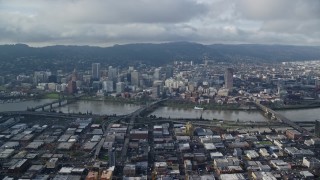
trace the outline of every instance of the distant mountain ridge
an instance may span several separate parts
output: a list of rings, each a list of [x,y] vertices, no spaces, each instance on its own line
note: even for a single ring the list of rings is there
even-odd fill
[[[80,46],[69,46],[61,45],[42,47],[30,47],[24,44],[8,45],[0,45],[0,70],[6,70],[14,66],[23,70],[28,71],[28,67],[37,70],[44,68],[47,69],[63,67],[75,66],[87,66],[94,62],[99,62],[105,64],[112,64],[120,66],[132,65],[138,62],[155,65],[160,65],[171,62],[174,60],[201,62],[205,59],[219,61],[236,61],[261,62],[268,62],[272,63],[284,61],[311,60],[320,59],[320,46],[302,46],[280,45],[238,44],[240,45],[224,44],[220,44],[206,45],[188,42],[173,42],[171,43],[153,44],[149,43],[118,45],[110,47]]]

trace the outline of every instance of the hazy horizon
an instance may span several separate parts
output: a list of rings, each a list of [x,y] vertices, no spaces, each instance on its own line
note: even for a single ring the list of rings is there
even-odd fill
[[[103,46],[101,45],[77,44],[56,44],[40,45],[36,45],[25,43],[10,43],[0,44],[0,46],[11,45],[27,45],[28,47],[35,48],[51,47],[56,46],[69,46],[88,47],[108,48],[116,46],[135,45],[151,44],[154,45],[166,44],[175,43],[189,43],[202,45],[206,46],[215,45],[252,45],[271,46],[295,46],[314,47],[320,47],[320,45],[309,45],[289,44],[275,44],[251,43],[212,43],[206,44],[197,42],[185,41],[174,41],[172,42],[139,42],[131,43],[115,44],[107,45]]]

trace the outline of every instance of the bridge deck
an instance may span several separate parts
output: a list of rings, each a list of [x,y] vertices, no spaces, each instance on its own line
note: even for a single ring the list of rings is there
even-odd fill
[[[304,133],[311,136],[313,135],[308,131],[297,124],[284,116],[281,114],[259,103],[255,102],[253,102],[257,107],[266,112],[270,112],[271,113],[280,121],[292,127],[298,131],[302,133]]]

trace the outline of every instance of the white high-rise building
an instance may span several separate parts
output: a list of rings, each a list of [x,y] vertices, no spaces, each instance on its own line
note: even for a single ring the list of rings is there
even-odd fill
[[[118,76],[118,69],[116,68],[111,67],[113,66],[109,66],[108,71],[108,78],[111,80],[116,80]]]
[[[139,72],[135,70],[136,71],[131,72],[131,84],[137,86],[139,86]]]
[[[100,79],[100,63],[93,63],[92,66],[92,78],[95,79]]]
[[[113,85],[113,81],[109,80],[105,81],[103,81],[102,84],[103,91],[108,92],[113,92],[114,90]]]
[[[124,92],[125,86],[124,82],[120,82],[116,83],[116,91],[117,93],[121,93]]]
[[[154,80],[160,80],[160,69],[158,68],[157,67],[154,71],[154,75],[153,76]]]

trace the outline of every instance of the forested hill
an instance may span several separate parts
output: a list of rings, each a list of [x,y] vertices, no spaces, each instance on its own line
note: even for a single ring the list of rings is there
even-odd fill
[[[117,45],[110,47],[78,46],[64,46],[60,45],[37,48],[28,46],[23,44],[9,45],[0,45],[0,67],[1,71],[5,71],[15,67],[18,69],[27,71],[31,70],[50,69],[58,69],[62,67],[73,68],[76,66],[87,66],[94,62],[99,62],[105,64],[111,64],[119,66],[125,66],[134,64],[140,62],[148,64],[159,65],[171,62],[174,60],[202,62],[204,58],[217,61],[236,61],[263,62],[273,62],[320,59],[320,46],[300,46],[278,45],[259,45],[253,44],[231,45],[221,44],[207,45],[185,42],[176,42],[172,43],[152,44],[137,44]]]

